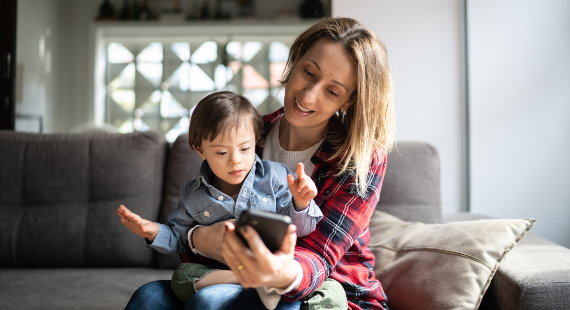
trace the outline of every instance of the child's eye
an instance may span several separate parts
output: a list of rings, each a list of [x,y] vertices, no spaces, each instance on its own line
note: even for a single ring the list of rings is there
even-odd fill
[[[216,154],[220,155],[224,155],[227,153],[225,152],[218,152]]]
[[[250,149],[250,147],[246,147],[248,148],[244,148],[243,147],[242,152],[246,151]]]
[[[306,74],[312,77],[316,76],[311,72],[309,70],[305,69]]]

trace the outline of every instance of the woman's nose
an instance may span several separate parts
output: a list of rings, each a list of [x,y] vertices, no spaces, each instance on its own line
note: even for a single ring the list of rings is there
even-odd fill
[[[314,84],[312,84],[305,87],[302,94],[302,99],[303,103],[312,104],[310,103],[315,103],[317,100],[317,89],[318,87]]]

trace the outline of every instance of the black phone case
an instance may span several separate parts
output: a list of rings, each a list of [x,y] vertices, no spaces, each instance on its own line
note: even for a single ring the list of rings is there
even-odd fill
[[[250,209],[245,211],[241,214],[236,226],[236,233],[245,245],[249,247],[247,242],[239,232],[239,228],[244,225],[248,225],[254,228],[259,233],[260,237],[270,251],[273,252],[277,251],[280,247],[289,225],[292,223],[290,217],[284,215],[272,213],[264,211]]]

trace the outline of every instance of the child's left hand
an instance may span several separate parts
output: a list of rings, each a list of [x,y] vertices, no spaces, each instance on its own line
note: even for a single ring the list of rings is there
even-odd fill
[[[298,163],[297,170],[297,179],[295,180],[294,176],[290,174],[287,177],[288,185],[293,197],[294,206],[297,211],[301,211],[308,207],[310,202],[317,194],[317,190],[316,186],[313,181],[309,176],[305,174],[304,170],[304,166],[302,163]]]

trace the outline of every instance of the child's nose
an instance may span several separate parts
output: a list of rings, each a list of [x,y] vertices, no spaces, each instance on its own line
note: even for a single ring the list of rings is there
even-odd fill
[[[241,156],[237,155],[233,155],[235,156],[232,156],[231,161],[230,161],[232,165],[236,165],[241,163],[242,161]]]

